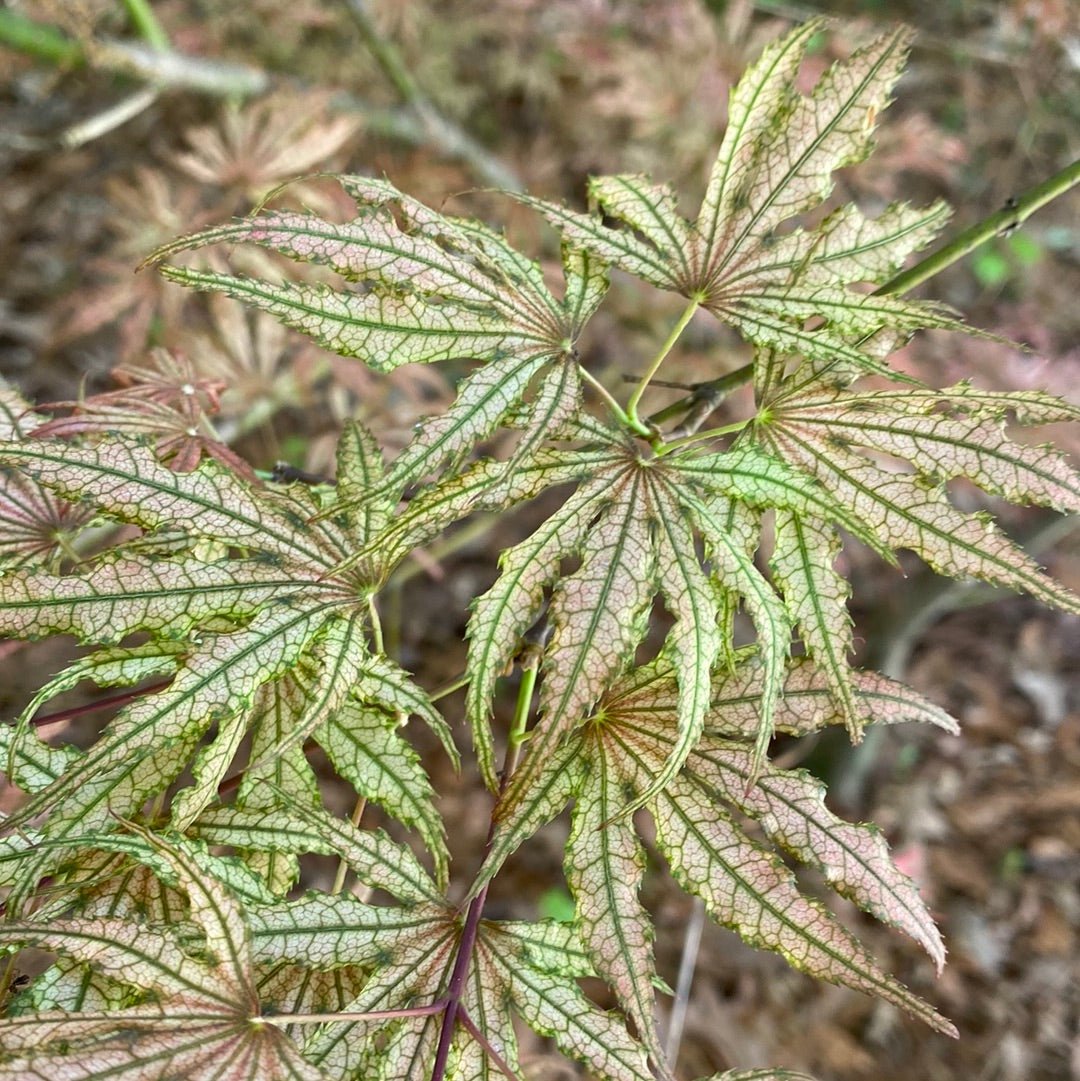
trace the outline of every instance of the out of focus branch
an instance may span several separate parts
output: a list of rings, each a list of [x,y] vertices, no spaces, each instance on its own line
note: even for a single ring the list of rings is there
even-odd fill
[[[313,88],[298,80],[285,79],[249,65],[190,55],[162,45],[160,35],[152,34],[154,44],[104,38],[84,43],[66,35],[55,27],[30,20],[11,12],[0,10],[0,47],[5,46],[45,62],[73,70],[86,68],[129,77],[157,91],[182,91],[238,101],[263,95],[283,86],[300,92]],[[362,115],[368,131],[412,145],[426,145],[468,164],[485,183],[511,190],[520,190],[522,184],[514,172],[431,105],[416,88],[409,90],[402,107],[382,108],[344,91],[334,96],[332,106],[340,111]],[[10,144],[41,149],[50,146],[80,144],[115,127],[141,110],[148,95],[140,91],[97,116],[52,139],[5,139]],[[415,87],[414,83],[402,83],[400,71],[392,80],[401,92],[403,85]],[[376,56],[387,73],[394,67]]]

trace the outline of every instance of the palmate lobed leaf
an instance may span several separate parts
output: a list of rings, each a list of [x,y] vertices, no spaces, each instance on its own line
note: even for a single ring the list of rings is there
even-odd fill
[[[74,1013],[50,1011],[0,1020],[0,1077],[39,1079],[113,1077],[151,1080],[169,1074],[199,1081],[321,1081],[327,1076],[307,1062],[280,1029],[260,1023],[248,933],[238,905],[230,893],[216,882],[182,839],[169,843],[140,834],[155,855],[158,868],[183,891],[202,939],[205,956],[197,959],[182,946],[174,929],[154,931],[139,923],[97,916],[57,922],[51,925],[8,923],[0,928],[0,938],[10,944],[33,945],[67,954],[120,982],[154,995],[151,999],[120,1009]]]
[[[758,766],[753,744],[764,681],[761,658],[751,652],[728,677],[717,677],[703,735],[691,751],[675,781],[646,802],[658,826],[658,844],[683,887],[704,898],[710,914],[754,945],[778,952],[801,970],[887,999],[942,1031],[953,1032],[948,1022],[877,967],[876,963],[824,907],[800,893],[774,848],[750,838],[738,821],[742,815],[757,820],[774,846],[823,872],[832,887],[881,920],[906,932],[925,949],[939,969],[945,958],[941,938],[915,886],[892,864],[884,840],[873,827],[840,821],[823,805],[824,786],[806,773]],[[577,900],[583,943],[598,972],[605,977],[659,1063],[652,1038],[652,927],[638,900],[640,847],[626,813],[670,756],[677,733],[680,695],[671,661],[663,657],[624,676],[602,697],[591,720],[562,745],[514,814],[499,823],[473,892],[491,878],[516,846],[575,798],[574,823],[567,849],[567,876]],[[827,677],[804,657],[792,665],[780,704],[777,726],[804,732],[825,724],[842,723]],[[911,691],[880,676],[856,673],[853,680],[859,711],[882,721],[919,719],[955,730],[949,717]]]
[[[808,497],[829,500],[816,484],[798,480],[777,461],[754,450],[708,455],[700,462],[691,454],[649,459],[614,433],[605,436],[609,458],[532,537],[504,553],[500,579],[475,604],[469,628],[471,685],[466,707],[482,760],[491,758],[488,712],[495,680],[517,649],[518,637],[540,616],[546,588],[554,587],[547,617],[553,634],[544,652],[544,677],[540,694],[540,720],[530,734],[528,753],[502,794],[497,814],[504,819],[525,798],[558,742],[585,716],[609,684],[628,665],[647,628],[647,619],[657,594],[676,619],[669,638],[680,686],[680,738],[642,803],[673,778],[700,734],[709,698],[710,671],[723,645],[718,623],[723,589],[743,599],[757,626],[770,680],[762,708],[759,755],[764,755],[790,637],[790,622],[782,602],[711,508],[713,490],[738,491],[737,477],[751,472],[757,481],[747,492],[748,501],[802,506]],[[580,556],[580,566],[568,576],[559,573],[562,558]],[[702,535],[711,568],[707,570],[696,547],[696,535]]]
[[[345,175],[336,179],[356,203],[360,214],[353,223],[335,224],[308,214],[268,211],[173,242],[152,255],[154,262],[184,251],[222,242],[259,244],[298,261],[325,265],[359,288],[340,290],[324,285],[272,284],[219,273],[167,265],[161,268],[166,277],[196,288],[222,292],[267,311],[342,355],[353,356],[384,372],[404,364],[473,357],[486,363],[458,387],[457,399],[447,412],[423,425],[416,438],[395,461],[384,483],[391,487],[420,479],[490,435],[521,402],[536,374],[547,365],[575,355],[576,338],[607,290],[606,266],[581,250],[564,250],[565,292],[558,299],[545,283],[539,266],[512,248],[501,236],[477,222],[438,214],[382,180]],[[525,449],[547,434],[553,411],[544,407],[542,391],[525,429]],[[564,384],[561,413],[577,406],[579,392],[576,382]]]
[[[834,213],[817,227],[778,232],[789,220],[817,206],[831,193],[833,170],[863,160],[872,149],[875,124],[902,69],[911,34],[905,27],[888,31],[831,68],[806,98],[794,90],[795,77],[808,43],[826,23],[813,18],[768,48],[731,93],[727,128],[696,220],[681,218],[673,190],[639,175],[604,176],[590,179],[591,201],[617,228],[604,224],[599,215],[583,214],[527,196],[521,199],[544,214],[566,240],[658,287],[682,294],[734,326],[757,347],[900,378],[858,340],[885,326],[907,331],[922,327],[959,328],[957,321],[940,306],[857,292],[850,287],[861,282],[881,283],[898,269],[906,256],[931,240],[949,213],[940,202],[922,210],[896,204],[871,221],[850,205]],[[809,331],[804,324],[811,318],[820,324]]]
[[[845,523],[857,536],[873,539],[873,531],[820,484],[750,442],[719,453],[688,449],[653,458],[599,426],[588,431],[596,449],[588,479],[528,538],[502,553],[500,576],[490,590],[476,600],[470,622],[469,687],[466,706],[486,780],[496,788],[488,716],[496,679],[518,651],[520,638],[544,611],[546,591],[553,590],[546,616],[553,635],[545,650],[539,722],[530,735],[529,752],[502,795],[498,815],[509,816],[530,790],[547,758],[627,664],[644,636],[647,616],[658,594],[675,621],[666,641],[680,687],[679,736],[668,761],[638,798],[643,805],[675,776],[700,734],[709,699],[711,670],[725,643],[721,616],[732,609],[732,596],[745,605],[756,626],[766,682],[760,701],[757,758],[763,762],[782,685],[793,619],[805,616],[794,598],[787,605],[756,568],[752,557],[759,531],[757,512],[771,507],[792,515],[823,516]],[[578,556],[581,566],[566,576],[560,571],[563,559]],[[577,452],[563,455],[572,464]]]
[[[3,444],[0,461],[17,465],[42,483],[118,519],[142,526],[145,538],[104,554],[67,576],[32,570],[7,575],[0,586],[0,630],[26,637],[72,632],[85,641],[113,643],[135,632],[153,635],[147,646],[78,663],[36,696],[34,707],[86,675],[105,684],[135,684],[156,668],[173,677],[165,688],[133,696],[88,752],[61,760],[35,745],[23,752],[31,711],[25,713],[7,754],[34,792],[10,824],[48,812],[45,835],[57,839],[111,826],[116,814],[134,814],[147,797],[164,790],[194,757],[193,780],[173,801],[173,822],[185,827],[212,801],[254,723],[259,735],[248,766],[274,770],[341,709],[360,701],[402,716],[421,715],[457,757],[446,724],[405,672],[373,654],[368,642],[368,600],[392,565],[373,555],[360,565],[338,570],[344,556],[364,545],[389,517],[386,506],[375,501],[354,519],[345,512],[315,521],[320,505],[305,492],[260,490],[212,462],[180,475],[158,463],[147,446],[114,438],[86,448],[39,441]],[[343,437],[341,457],[346,492],[378,468],[370,438],[354,430]],[[414,802],[409,819],[434,846],[440,878],[446,878],[445,844],[432,812],[422,813]],[[265,854],[264,865],[281,886],[289,881],[288,861]],[[290,720],[272,731],[259,721],[270,713]],[[304,673],[302,708],[288,681]],[[278,780],[300,779],[297,798],[304,788],[295,762]],[[46,851],[34,871],[45,874],[51,856]]]

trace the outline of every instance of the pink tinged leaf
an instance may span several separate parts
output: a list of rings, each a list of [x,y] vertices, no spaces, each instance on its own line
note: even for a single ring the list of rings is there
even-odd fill
[[[375,293],[340,293],[323,286],[286,282],[276,286],[258,280],[165,265],[160,271],[165,278],[202,291],[219,292],[266,312],[338,355],[357,357],[377,371],[389,372],[403,365],[461,358],[495,359],[511,344],[522,345],[522,338],[500,318],[456,304],[429,304],[419,296],[386,296]],[[545,343],[526,338],[530,345],[543,347]]]
[[[909,475],[887,472],[858,456],[835,445],[821,447],[803,440],[797,433],[778,429],[769,434],[776,448],[813,473],[875,531],[881,542],[891,547],[912,549],[938,572],[955,578],[973,577],[1015,590],[1027,592],[1042,602],[1065,611],[1080,612],[1080,599],[1042,573],[1034,561],[998,531],[987,515],[965,515],[955,509],[937,484]]]
[[[783,694],[778,703],[775,717],[776,729],[796,735],[804,735],[834,724],[844,724],[844,717],[839,711],[827,676],[807,658],[792,660],[785,677]],[[857,696],[863,704],[861,711],[878,723],[918,722],[931,724],[955,735],[959,730],[956,721],[944,711],[909,688],[876,673],[852,671]],[[765,673],[760,658],[754,657],[714,684],[712,706],[706,722],[707,729],[724,736],[752,738],[758,729],[759,700]]]
[[[180,636],[213,615],[240,619],[250,616],[274,596],[297,590],[296,575],[285,575],[280,568],[254,560],[233,560],[210,563],[136,559],[121,556],[102,560],[81,575],[57,575],[42,571],[7,574],[0,603],[0,632],[30,639],[50,634],[71,634],[86,642],[115,642],[140,629]]]
[[[608,216],[625,224],[633,233],[645,238],[656,250],[670,269],[671,281],[678,287],[693,288],[693,270],[690,261],[693,244],[693,236],[690,226],[678,213],[677,197],[669,186],[653,184],[648,177],[637,175],[591,177],[589,184],[590,196],[596,200]]]
[[[784,116],[791,108],[796,96],[792,88],[808,43],[826,25],[822,19],[810,19],[767,47],[758,61],[745,72],[729,96],[727,128],[711,172],[696,226],[706,252],[715,251],[722,242],[721,230],[746,198],[749,178],[774,127],[776,116]]]
[[[383,489],[396,489],[423,479],[451,458],[469,453],[477,442],[488,437],[522,396],[534,376],[552,358],[540,353],[525,358],[513,352],[493,357],[459,386],[454,404],[442,415],[422,422],[417,434],[395,459],[384,481]]]
[[[600,305],[609,287],[609,280],[607,264],[583,249],[567,245],[563,249],[562,256],[566,285],[562,305],[567,326],[573,331],[573,338],[584,327]]]
[[[515,195],[519,201],[540,213],[562,236],[564,243],[586,250],[594,257],[628,272],[660,288],[678,290],[679,284],[665,257],[650,244],[629,231],[612,229],[604,225],[598,215],[586,214],[527,195]]]
[[[514,774],[500,800],[500,817],[527,795],[530,786],[565,733],[584,718],[614,676],[627,664],[645,634],[649,610],[656,588],[656,554],[644,506],[643,477],[633,461],[611,477],[610,503],[583,539],[581,568],[560,581],[548,610],[554,633],[545,652],[544,678],[540,694],[541,719],[531,732],[527,757]]]
[[[840,541],[834,527],[816,518],[803,517],[782,509],[776,511],[774,551],[770,562],[776,580],[784,594],[785,605],[799,626],[804,646],[827,678],[849,733],[854,740],[860,739],[866,716],[861,702],[857,700],[852,682],[848,656],[852,650],[851,619],[846,608],[850,590],[847,580],[834,569],[834,561],[840,550]]]
[[[927,207],[916,208],[904,203],[893,203],[875,218],[866,218],[853,204],[842,208],[826,219],[816,236],[812,261],[807,268],[807,282],[848,286],[857,282],[881,284],[898,271],[907,255],[921,249],[935,237],[951,215],[948,205],[940,200]]]
[[[205,971],[181,950],[172,936],[160,934],[127,920],[102,918],[89,920],[57,920],[44,926],[35,923],[13,922],[0,926],[0,941],[8,946],[21,945],[56,953],[61,953],[131,987],[150,989],[165,997],[205,993]],[[227,1010],[233,988],[219,998],[220,1007]]]
[[[437,882],[444,888],[447,883],[448,859],[443,821],[434,808],[435,793],[417,754],[398,732],[400,722],[396,714],[390,714],[378,708],[350,702],[335,711],[314,733],[314,738],[325,751],[336,771],[363,797],[379,805],[393,817],[407,826],[417,829],[435,861]]]
[[[505,949],[498,947],[502,953],[515,952],[521,947],[530,964],[542,971],[575,979],[595,975],[595,969],[581,941],[579,932],[573,924],[563,921],[549,919],[538,921],[516,921],[482,922],[484,941],[496,949],[496,933],[513,937],[514,945]]]
[[[523,957],[499,955],[493,951],[488,955],[506,985],[516,1010],[533,1030],[551,1038],[565,1055],[583,1063],[594,1076],[605,1081],[648,1081],[652,1076],[647,1066],[643,1047],[631,1038],[616,1015],[602,1011],[588,1000],[574,982],[551,976],[524,963]]]
[[[277,677],[296,662],[326,618],[317,608],[308,611],[280,605],[264,610],[247,628],[234,634],[206,636],[203,646],[167,689],[143,697],[118,715],[101,741],[63,777],[33,798],[15,817],[21,822],[47,810],[51,814],[45,831],[56,838],[110,824],[114,814],[130,813],[149,795],[166,787],[181,771],[194,745],[212,722],[249,710],[251,693],[264,682]]]
[[[78,533],[93,517],[89,508],[75,506],[60,499],[33,480],[10,471],[0,472],[0,566],[8,568],[34,567],[51,562],[63,554],[63,540]]]
[[[431,902],[440,898],[440,892],[410,849],[393,841],[381,830],[362,830],[347,821],[335,819],[321,809],[294,804],[269,810],[226,807],[209,809],[201,815],[196,825],[199,835],[211,844],[226,844],[248,851],[313,852],[336,855],[345,860],[361,880],[374,888],[382,889],[407,903]]]
[[[254,959],[260,964],[297,963],[308,969],[329,970],[355,965],[371,969],[385,963],[386,958],[408,948],[417,937],[445,920],[445,910],[436,906],[420,904],[406,907],[366,904],[347,894],[332,895],[311,893],[298,899],[269,907],[252,909],[247,914]]]
[[[920,944],[934,962],[939,974],[946,960],[942,938],[918,892],[917,885],[894,865],[882,834],[874,826],[844,822],[825,807],[825,786],[806,771],[767,770],[751,791],[745,786],[752,767],[751,757],[745,745],[713,739],[700,744],[687,767],[706,784],[713,786],[725,799],[760,822],[770,837],[804,862],[822,871],[834,889],[886,924],[901,929]]]
[[[711,492],[737,504],[746,504],[763,509],[783,508],[803,515],[835,520],[854,535],[873,546],[873,532],[822,484],[757,443],[742,442],[724,452],[707,454],[688,454],[677,459],[679,473]],[[749,540],[750,525],[733,520],[738,511],[731,511],[722,521],[715,512],[711,518],[723,525],[729,534],[738,528],[743,542]],[[753,548],[758,546],[755,534]]]
[[[485,859],[467,895],[470,900],[495,876],[506,860],[519,846],[535,834],[539,828],[556,817],[567,805],[580,781],[582,762],[580,741],[572,736],[553,751],[534,780],[528,792],[509,810],[497,809],[495,826]]]
[[[467,667],[470,677],[465,707],[485,781],[493,792],[497,790],[490,720],[495,683],[519,649],[521,635],[537,620],[543,608],[545,588],[557,579],[561,560],[580,546],[587,529],[599,511],[608,485],[583,485],[528,538],[500,554],[500,574],[493,586],[474,601],[468,627],[469,649]]]
[[[455,769],[460,768],[460,758],[448,724],[432,703],[426,692],[420,688],[406,671],[384,655],[366,653],[351,691],[357,700],[375,705],[389,712],[398,713],[405,717],[415,716],[424,721],[436,737]]]
[[[290,732],[276,745],[268,750],[268,758],[251,762],[252,769],[259,770],[271,759],[300,747],[319,726],[354,693],[364,693],[358,685],[366,668],[372,660],[366,640],[366,617],[354,613],[327,620],[318,639],[306,654],[305,703]],[[189,824],[213,796],[228,764],[222,760],[202,787],[202,792],[186,797],[182,794],[174,803],[174,810],[183,826]]]
[[[308,698],[295,669],[274,682],[262,685],[254,694],[251,715],[251,746],[249,756],[252,763],[266,760],[266,765],[260,770],[246,769],[237,792],[236,805],[238,809],[268,811],[280,804],[283,792],[288,800],[314,809],[321,806],[318,784],[311,766],[300,747],[284,753],[273,754],[273,748],[284,740],[303,714]],[[278,895],[284,894],[295,884],[300,872],[298,858],[292,852],[247,852],[246,861],[266,882],[271,891]]]
[[[901,399],[895,392],[818,392],[778,403],[775,411],[779,424],[814,442],[854,444],[910,462],[924,476],[941,479],[964,476],[983,489],[1018,503],[1039,503],[1066,512],[1080,512],[1080,479],[1061,454],[1050,449],[1014,443],[1005,436],[999,416],[963,415],[973,404],[962,394],[953,399],[948,392],[912,392]]]
[[[713,281],[731,258],[741,252],[748,237],[763,237],[789,218],[820,203],[832,189],[832,170],[863,160],[871,150],[874,121],[888,103],[891,89],[902,69],[912,31],[899,26],[832,67],[807,98],[782,92],[760,82],[761,74],[751,75],[751,82],[761,95],[776,95],[780,100],[766,113],[765,132],[754,149],[752,166],[732,184],[722,247],[710,258]],[[808,39],[805,26],[776,45],[765,64],[790,68],[793,45],[800,55]]]
[[[337,502],[344,508],[351,531],[360,545],[368,544],[391,519],[394,497],[372,498],[381,486],[385,471],[381,450],[373,434],[357,420],[345,425],[338,442],[336,479],[337,483]]]
[[[520,423],[514,425],[522,429],[522,434],[512,454],[504,466],[505,484],[496,487],[511,491],[522,466],[534,460],[545,444],[563,435],[566,426],[582,408],[581,379],[577,362],[571,358],[549,363],[541,376],[535,397],[524,409]]]
[[[679,687],[679,699],[677,733],[671,754],[647,789],[638,795],[631,809],[642,806],[678,772],[700,735],[710,700],[711,671],[722,646],[721,632],[717,622],[719,611],[719,596],[716,584],[701,566],[690,521],[679,501],[678,486],[669,491],[661,476],[650,478],[652,491],[652,521],[657,547],[657,577],[667,608],[676,618],[666,643]]]
[[[289,1015],[338,1012],[346,1007],[359,993],[366,977],[364,970],[354,967],[345,967],[328,971],[315,971],[303,964],[281,964],[267,970],[260,966],[257,991],[265,1014]],[[299,1024],[290,1024],[281,1029],[292,1041],[302,1040],[308,1026]]]
[[[177,530],[193,536],[203,536],[283,557],[289,563],[326,570],[335,560],[310,530],[300,530],[279,501],[252,488],[238,476],[209,461],[192,474],[175,474],[156,459],[150,447],[118,439],[87,448],[39,442],[0,445],[0,464],[19,468],[66,497],[91,502],[108,514],[151,530]]]
[[[791,965],[817,978],[847,986],[881,998],[922,1020],[936,1030],[956,1036],[956,1029],[930,1006],[880,970],[869,954],[821,904],[801,895],[792,874],[775,855],[753,843],[711,799],[709,787],[684,774],[655,799],[654,810],[659,844],[677,881],[690,892],[702,898],[712,919],[736,931],[747,944],[780,953]]]
[[[458,941],[459,929],[455,920],[444,909],[425,920],[418,920],[411,935],[396,937],[383,964],[373,972],[360,993],[345,1009],[350,1014],[399,1009],[418,1004],[426,1005],[439,997],[453,962],[453,953]],[[353,1077],[365,1061],[371,1066],[372,1037],[391,1020],[372,1018],[332,1023],[312,1032],[301,1046],[305,1057],[333,1077]]]
[[[652,921],[638,898],[646,857],[627,812],[629,805],[623,793],[622,779],[608,758],[601,734],[588,742],[590,763],[581,770],[583,781],[577,795],[565,859],[567,880],[575,900],[581,937],[598,974],[611,986],[649,1052],[653,1063],[663,1076],[671,1077],[657,1027],[655,1011],[653,942],[654,932]]]
[[[389,211],[374,212],[349,223],[332,223],[313,215],[284,211],[271,211],[179,240],[169,247],[180,251],[222,242],[257,244],[298,261],[327,266],[352,282],[376,283],[383,287],[400,289],[408,286],[417,293],[473,305],[492,305],[500,296],[495,282],[467,259],[431,237],[400,231]],[[170,254],[167,247],[157,254]]]
[[[690,511],[703,535],[707,553],[714,565],[714,576],[722,587],[742,598],[758,632],[758,649],[763,665],[764,675],[759,702],[759,723],[755,746],[756,761],[763,762],[774,731],[775,721],[774,716],[782,689],[784,665],[790,649],[791,623],[783,603],[736,539],[723,528],[723,523],[716,519],[714,508],[683,489],[681,496],[683,503]]]

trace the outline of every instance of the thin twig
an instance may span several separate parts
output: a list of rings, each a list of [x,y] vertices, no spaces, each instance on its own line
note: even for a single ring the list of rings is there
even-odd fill
[[[682,1039],[690,996],[705,919],[705,907],[700,898],[695,898],[685,933],[675,994],[665,1040],[665,1054],[669,1065],[673,1067],[677,1060]]]
[[[189,55],[171,48],[160,49],[141,43],[104,38],[85,45],[55,28],[0,9],[0,44],[55,65],[72,69],[89,68],[142,80],[161,90],[179,90],[232,100],[260,97],[282,87],[299,94],[312,89],[325,89],[297,79],[283,78],[251,66]],[[415,146],[428,145],[446,156],[466,162],[484,183],[511,191],[522,191],[521,179],[507,165],[430,105],[425,109],[413,103],[390,109],[369,102],[353,93],[331,89],[331,109],[362,115],[368,132]],[[57,141],[6,135],[3,142],[30,150],[46,148]]]
[[[520,178],[502,162],[438,109],[424,92],[411,72],[396,45],[380,33],[371,17],[364,0],[345,0],[346,7],[355,22],[366,47],[398,93],[404,105],[414,113],[429,143],[449,155],[467,161],[492,185],[510,191],[524,190]]]

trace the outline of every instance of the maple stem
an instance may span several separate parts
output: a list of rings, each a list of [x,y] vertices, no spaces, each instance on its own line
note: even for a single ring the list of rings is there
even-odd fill
[[[997,236],[1007,236],[1022,225],[1031,214],[1080,183],[1080,159],[1018,197],[1011,198],[1002,209],[978,222],[961,233],[937,252],[925,258],[892,278],[876,290],[876,294],[897,294],[905,292],[929,279],[961,259],[985,242]]]
[[[445,684],[429,694],[429,701],[433,703],[447,696],[464,687],[470,682],[470,678],[468,674],[462,674],[461,676]]]
[[[430,1081],[444,1081],[454,1029],[463,1011],[462,996],[478,934],[479,924],[490,883],[483,886],[468,906],[454,964],[444,1001],[446,1005]],[[523,741],[539,666],[539,653],[531,650],[522,666],[522,677],[501,778],[500,791],[504,790],[516,767]],[[484,848],[485,858],[490,851],[496,821],[492,815]]]
[[[33,727],[38,728],[62,722],[81,715],[133,700],[147,694],[155,692],[169,686],[172,680],[164,680],[138,689],[107,697],[98,699],[80,706],[70,708],[34,718],[31,723]]]
[[[368,609],[371,626],[373,644],[377,653],[381,655],[385,653],[384,646],[384,639],[381,621],[375,601],[374,593],[368,599]]]
[[[171,49],[171,43],[168,35],[146,0],[123,0],[124,6],[133,25],[143,39],[154,49],[163,52]]]
[[[741,431],[749,425],[755,418],[751,417],[717,428],[694,433],[670,442],[664,442],[657,450],[657,455],[662,455],[685,446],[698,442],[716,438]]]
[[[348,871],[348,864],[342,857],[339,861],[331,891],[331,895],[337,895],[342,891]],[[367,798],[361,795],[357,797],[354,807],[350,816],[350,820],[353,826],[358,827],[366,808]]]
[[[472,1019],[463,1006],[459,1012],[459,1019],[462,1025],[482,1047],[487,1055],[495,1064],[498,1069],[511,1081],[520,1081],[519,1076],[492,1045]]]
[[[691,299],[639,382],[628,403],[626,411],[630,424],[641,434],[649,434],[650,430],[638,415],[638,406],[645,391],[668,355],[690,322],[697,310],[700,302],[696,299]]]
[[[598,393],[619,422],[624,425],[631,425],[630,419],[619,403],[597,378],[590,373],[584,366],[579,364],[578,369],[581,375]],[[645,435],[649,434],[649,430],[642,425],[639,434]]]

